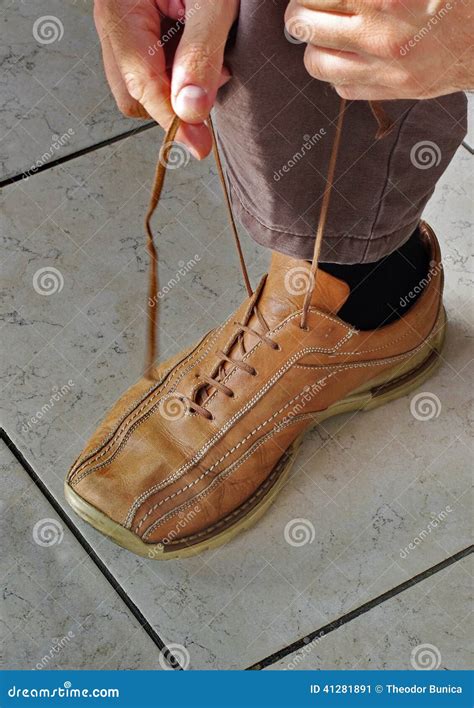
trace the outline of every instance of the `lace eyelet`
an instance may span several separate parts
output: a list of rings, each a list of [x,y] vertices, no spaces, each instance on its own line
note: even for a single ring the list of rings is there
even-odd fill
[[[253,369],[250,373],[249,371],[250,375],[255,376],[257,376],[257,372],[255,368],[253,368]]]
[[[300,324],[300,329],[306,332],[310,331],[310,330],[309,326],[305,325],[307,326],[301,326]]]

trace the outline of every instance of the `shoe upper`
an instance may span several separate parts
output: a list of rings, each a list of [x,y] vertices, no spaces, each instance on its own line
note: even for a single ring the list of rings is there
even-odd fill
[[[134,532],[148,543],[178,543],[218,529],[271,485],[280,459],[317,414],[378,377],[413,355],[436,332],[440,318],[443,277],[438,243],[431,229],[423,223],[420,230],[431,259],[431,269],[422,294],[401,319],[372,331],[358,331],[337,317],[337,312],[350,294],[347,284],[322,271],[318,272],[305,330],[301,328],[301,313],[309,276],[309,264],[274,252],[269,272],[257,289],[224,324],[208,333],[193,347],[162,364],[154,371],[155,382],[143,377],[123,395],[114,406],[69,472],[68,482],[75,492],[115,521]]]

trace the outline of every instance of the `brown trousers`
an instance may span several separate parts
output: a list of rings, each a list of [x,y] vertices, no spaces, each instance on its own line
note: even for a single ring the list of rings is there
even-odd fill
[[[217,121],[221,146],[225,156],[234,209],[237,217],[258,243],[298,258],[311,258],[340,99],[330,86],[309,76],[303,65],[304,46],[285,37],[283,19],[287,0],[242,0],[240,16],[233,41],[225,54],[234,79],[219,93]],[[320,261],[343,263],[373,262],[399,248],[413,232],[438,180],[448,165],[466,133],[466,97],[462,92],[435,99],[419,101],[408,100],[384,102],[384,109],[395,125],[391,133],[379,141],[375,139],[377,125],[366,101],[351,102],[347,110],[330,209]]]

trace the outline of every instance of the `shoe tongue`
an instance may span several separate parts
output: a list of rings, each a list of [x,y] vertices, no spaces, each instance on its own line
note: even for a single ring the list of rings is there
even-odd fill
[[[278,252],[273,252],[270,268],[265,280],[261,282],[259,287],[260,291],[256,300],[256,304],[270,330],[274,328],[294,312],[302,309],[311,276],[310,263],[304,260],[293,259]],[[317,273],[315,286],[311,300],[311,306],[329,314],[336,314],[348,298],[350,291],[349,285],[320,269]],[[234,344],[228,354],[233,358],[242,358],[242,344],[246,352],[259,342],[259,338],[250,332],[246,332],[241,335],[241,342]],[[248,320],[247,325],[256,332],[263,333],[263,329],[258,317],[254,312]],[[222,376],[232,369],[232,364],[225,362],[221,371]],[[207,395],[214,389],[208,388]]]
[[[271,263],[268,274],[256,302],[259,311],[270,329],[273,329],[294,312],[302,309],[311,276],[310,263],[304,260],[294,259],[278,252],[273,252]],[[334,277],[322,270],[318,269],[315,286],[311,300],[311,306],[329,314],[336,314],[345,302],[350,294],[350,289],[347,283]],[[262,332],[262,327],[256,314],[252,314],[248,322],[248,326],[258,332]],[[247,332],[243,338],[246,351],[258,342],[258,338]]]
[[[272,328],[291,313],[302,308],[311,277],[310,262],[303,260],[294,259],[278,252],[273,252],[271,264],[265,285],[258,301],[258,306],[268,324]],[[345,302],[350,294],[350,289],[347,283],[334,277],[319,268],[311,300],[311,306],[330,314],[336,314]]]

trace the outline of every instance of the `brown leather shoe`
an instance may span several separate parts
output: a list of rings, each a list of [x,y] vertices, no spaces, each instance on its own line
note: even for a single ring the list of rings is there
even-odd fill
[[[119,400],[70,471],[66,485],[66,497],[77,513],[114,541],[138,554],[161,559],[185,557],[223,543],[253,523],[266,510],[287,479],[299,444],[306,431],[328,417],[344,412],[371,409],[413,390],[431,375],[439,363],[445,331],[445,316],[442,304],[443,276],[438,243],[432,230],[424,223],[419,227],[432,265],[423,293],[402,319],[373,331],[357,331],[336,316],[349,293],[347,284],[320,270],[305,314],[304,309],[308,280],[313,277],[308,264],[274,252],[269,272],[255,292],[225,324],[206,335],[196,346],[157,369],[155,383],[143,378]]]

